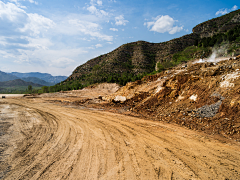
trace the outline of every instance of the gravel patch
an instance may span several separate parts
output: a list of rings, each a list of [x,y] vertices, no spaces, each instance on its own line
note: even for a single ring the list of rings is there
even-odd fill
[[[205,105],[197,109],[196,114],[197,117],[202,117],[200,118],[209,117],[213,117],[217,114],[220,107],[222,103],[222,102],[225,98],[218,93],[219,92],[215,92],[209,97],[218,97],[219,99],[219,101],[213,104],[209,105]]]

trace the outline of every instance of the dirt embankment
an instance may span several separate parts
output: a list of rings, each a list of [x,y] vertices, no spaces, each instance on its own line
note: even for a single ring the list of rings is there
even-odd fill
[[[177,124],[193,130],[202,131],[208,134],[213,135],[217,138],[233,139],[240,142],[240,64],[240,57],[228,59],[220,58],[215,60],[215,62],[190,62],[187,64],[182,64],[177,67],[152,76],[148,76],[138,81],[129,83],[121,88],[115,84],[106,84],[93,86],[82,90],[63,93],[50,94],[46,95],[41,95],[42,98],[48,98],[47,101],[74,106],[79,106],[102,109],[123,114],[146,118],[154,120]]]
[[[47,98],[22,98],[20,99],[10,99],[0,100],[0,111],[1,124],[5,129],[0,138],[2,147],[0,156],[1,160],[0,166],[2,179],[80,179],[196,179],[240,179],[240,157],[239,144],[233,142],[228,144],[217,141],[202,133],[196,132],[174,125],[166,123],[154,121],[148,121],[143,119],[101,111],[82,109],[79,107],[62,106],[46,102]]]
[[[215,62],[190,62],[187,64],[182,64],[177,67],[152,76],[148,76],[136,82],[131,82],[120,88],[115,84],[105,84],[91,87],[86,89],[64,93],[58,93],[54,95],[44,95],[40,97],[47,96],[49,101],[62,103],[68,105],[79,106],[102,109],[123,114],[146,118],[154,120],[177,124],[193,130],[202,131],[208,134],[213,135],[217,138],[233,139],[240,142],[240,65],[240,57],[228,59],[220,58],[215,60]]]
[[[109,102],[108,107],[124,108],[138,115],[155,120],[178,124],[194,130],[202,131],[206,133],[240,141],[240,61],[240,57],[229,59],[217,62],[189,63],[158,74],[146,77],[140,81],[129,83],[120,89],[114,94],[106,96],[103,98]],[[116,101],[116,97],[126,98],[126,100],[120,101]]]

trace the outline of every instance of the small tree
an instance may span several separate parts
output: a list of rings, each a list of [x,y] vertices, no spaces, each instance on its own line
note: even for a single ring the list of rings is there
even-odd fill
[[[44,93],[48,93],[48,87],[47,86],[43,86],[42,89],[43,94]]]
[[[32,85],[29,85],[28,87],[28,91],[31,92],[32,92]]]

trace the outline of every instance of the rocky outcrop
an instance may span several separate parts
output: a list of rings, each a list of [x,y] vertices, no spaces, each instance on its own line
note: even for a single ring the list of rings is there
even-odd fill
[[[237,10],[230,13],[220,17],[212,19],[208,21],[202,23],[194,27],[192,31],[195,33],[199,34],[201,38],[205,37],[209,37],[214,35],[215,34],[225,32],[228,30],[233,28],[240,23],[240,10]]]

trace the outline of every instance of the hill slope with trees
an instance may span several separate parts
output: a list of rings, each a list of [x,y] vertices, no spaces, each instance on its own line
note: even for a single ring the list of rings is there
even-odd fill
[[[213,48],[224,48],[224,52],[220,55],[225,56],[237,55],[240,54],[240,10],[236,10],[228,14],[202,23],[193,28],[193,33],[162,43],[151,43],[143,41],[139,41],[125,44],[111,52],[92,59],[76,68],[70,76],[56,87],[51,89],[66,90],[81,88],[92,84],[106,82],[112,82],[124,85],[128,82],[141,79],[144,75],[155,73],[193,59],[205,58],[211,55]]]

